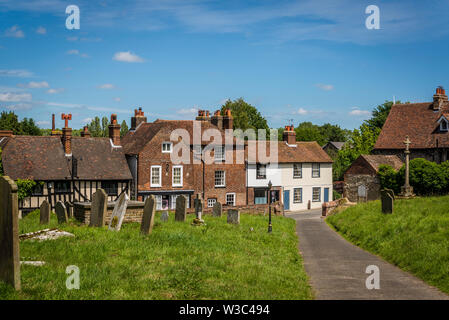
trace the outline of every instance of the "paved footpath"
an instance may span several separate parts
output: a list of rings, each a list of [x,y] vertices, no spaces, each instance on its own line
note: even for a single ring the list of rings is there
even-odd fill
[[[449,297],[437,289],[428,285],[421,280],[405,272],[376,256],[350,243],[329,227],[321,216],[321,210],[314,210],[306,212],[286,214],[297,221],[297,231],[299,238],[299,248],[304,260],[305,269],[309,276],[311,285],[317,299],[414,299],[448,299]],[[380,273],[380,289],[367,290],[365,283],[367,278],[370,274],[364,273],[368,265],[375,265],[379,267]]]

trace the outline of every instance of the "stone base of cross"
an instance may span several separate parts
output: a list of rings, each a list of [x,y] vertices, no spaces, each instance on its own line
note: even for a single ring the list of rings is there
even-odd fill
[[[413,192],[413,187],[411,186],[402,186],[401,189],[401,191],[399,195],[402,198],[410,198],[415,197],[415,194]]]

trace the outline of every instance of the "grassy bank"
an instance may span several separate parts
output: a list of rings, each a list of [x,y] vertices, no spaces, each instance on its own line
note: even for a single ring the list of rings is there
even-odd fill
[[[381,207],[380,200],[356,205],[326,219],[329,224],[347,239],[359,246],[377,255],[439,288],[449,294],[449,196],[438,197],[418,198],[410,200],[396,200],[394,204],[394,213],[390,215],[381,213]]]
[[[282,217],[273,217],[273,234],[267,235],[267,216],[241,215],[241,224],[237,226],[227,224],[225,218],[204,217],[208,226],[196,227],[190,226],[191,216],[186,223],[175,222],[172,213],[168,222],[161,224],[158,213],[153,231],[149,237],[140,235],[140,223],[123,224],[121,232],[109,232],[106,227],[102,229],[80,226],[74,220],[58,228],[75,234],[75,238],[62,238],[55,240],[39,242],[27,240],[20,242],[21,260],[35,260],[46,261],[45,265],[40,267],[21,265],[22,292],[15,292],[0,282],[0,299],[311,299],[311,292],[297,247],[297,238],[295,232],[295,221]],[[20,234],[57,226],[54,214],[50,226],[40,226],[38,214],[37,211],[20,221]],[[68,275],[64,272],[69,265],[77,265],[80,270],[80,290],[67,290],[65,284]]]

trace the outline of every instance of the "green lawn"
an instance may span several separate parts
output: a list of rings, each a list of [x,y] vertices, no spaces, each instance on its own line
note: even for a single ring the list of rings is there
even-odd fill
[[[157,213],[153,233],[148,236],[140,236],[140,223],[123,224],[121,232],[109,232],[106,227],[102,229],[80,226],[75,220],[59,228],[74,233],[76,237],[39,242],[27,240],[21,241],[20,250],[21,260],[43,260],[47,264],[41,267],[21,265],[22,290],[16,293],[7,285],[0,283],[0,299],[312,299],[312,294],[297,246],[294,220],[282,217],[273,217],[273,234],[267,234],[268,216],[241,214],[241,224],[237,226],[226,224],[226,216],[215,218],[208,215],[204,217],[207,226],[191,227],[192,216],[184,223],[175,222],[173,213],[167,223],[161,223]],[[58,226],[54,213],[49,226],[40,226],[38,211],[20,221],[20,234]],[[69,265],[77,265],[80,270],[80,290],[67,290],[65,284],[68,275],[64,272]]]
[[[330,225],[347,239],[357,245],[414,274],[430,284],[449,294],[449,196],[438,197],[418,198],[410,200],[395,200],[393,214],[382,214],[380,201],[367,202],[347,209],[326,219],[327,223]]]

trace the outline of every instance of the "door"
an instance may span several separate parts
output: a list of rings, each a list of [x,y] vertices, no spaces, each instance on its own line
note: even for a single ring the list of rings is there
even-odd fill
[[[289,210],[290,201],[289,200],[290,191],[288,190],[284,190],[284,210]]]
[[[329,188],[324,188],[324,202],[328,202],[329,200]]]

